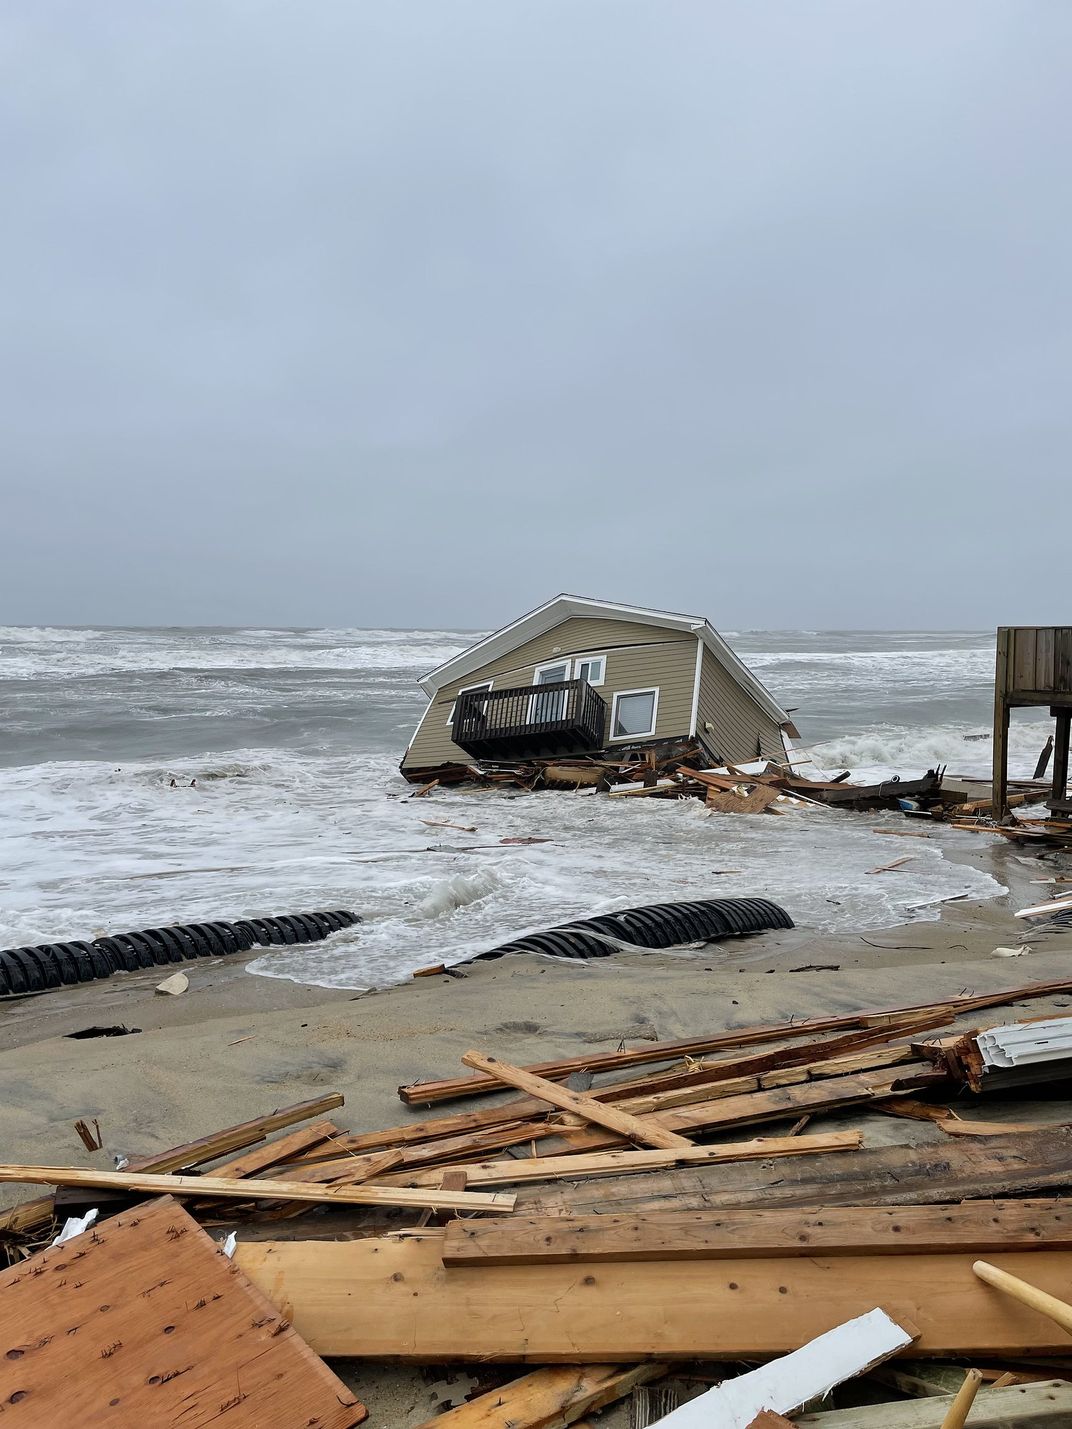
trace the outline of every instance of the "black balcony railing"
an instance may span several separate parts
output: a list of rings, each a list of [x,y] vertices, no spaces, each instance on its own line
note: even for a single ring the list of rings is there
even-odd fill
[[[472,756],[490,760],[562,755],[598,750],[603,747],[607,713],[606,704],[586,680],[573,680],[497,690],[474,690],[458,695],[452,721],[452,741]]]

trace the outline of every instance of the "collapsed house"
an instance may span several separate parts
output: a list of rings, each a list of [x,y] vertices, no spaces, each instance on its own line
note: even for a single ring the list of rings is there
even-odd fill
[[[785,735],[797,736],[788,715],[705,618],[561,594],[454,656],[420,679],[430,701],[401,763],[401,772],[410,782],[453,781],[471,775],[473,767],[581,756],[621,760],[627,753],[690,744],[706,764],[786,758]]]

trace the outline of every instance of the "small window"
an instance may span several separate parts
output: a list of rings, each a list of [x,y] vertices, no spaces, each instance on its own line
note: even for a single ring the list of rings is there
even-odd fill
[[[621,692],[615,695],[613,703],[611,738],[615,740],[648,736],[653,734],[656,722],[659,688],[642,690]]]
[[[605,676],[605,656],[591,656],[589,657],[580,657],[574,661],[574,679],[584,679],[590,686],[599,686],[603,684]]]
[[[472,691],[487,690],[491,690],[494,684],[490,680],[459,689],[457,693],[459,695]],[[456,702],[451,705],[450,712],[448,716],[447,725],[449,728],[453,723],[456,706]]]

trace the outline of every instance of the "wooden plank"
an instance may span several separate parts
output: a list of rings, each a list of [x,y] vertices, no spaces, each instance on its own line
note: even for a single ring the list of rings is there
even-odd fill
[[[920,1063],[910,1063],[895,1069],[883,1069],[792,1086],[773,1088],[651,1114],[646,1120],[678,1133],[733,1127],[798,1116],[806,1112],[831,1111],[892,1095],[902,1079],[914,1086],[929,1081],[942,1081],[945,1077]],[[595,1127],[577,1129],[565,1127],[553,1142],[576,1151],[597,1149],[616,1144],[621,1138],[617,1133]]]
[[[296,1200],[355,1205],[372,1205],[508,1213],[513,1209],[515,1196],[505,1193],[448,1192],[429,1189],[310,1184],[295,1181],[260,1178],[233,1180],[204,1176],[119,1172],[69,1167],[1,1165],[0,1183],[42,1184],[190,1195],[202,1198]]]
[[[1072,1385],[1059,1379],[1040,1383],[982,1390],[975,1399],[969,1422],[970,1429],[1066,1429],[1072,1422]],[[953,1399],[944,1396],[924,1399],[807,1414],[794,1420],[795,1429],[940,1429]]]
[[[607,1129],[628,1140],[663,1149],[681,1148],[690,1144],[686,1138],[650,1121],[645,1121],[613,1106],[556,1084],[495,1057],[471,1050],[462,1055],[463,1063],[518,1089],[553,1105],[577,1114],[586,1121]]]
[[[661,1377],[668,1370],[665,1364],[649,1363],[623,1370],[617,1365],[560,1366],[542,1369],[425,1422],[419,1429],[500,1429],[561,1429],[576,1422],[586,1413],[595,1412],[627,1395],[635,1386]]]
[[[862,1146],[862,1134],[856,1130],[807,1136],[758,1138],[753,1140],[709,1146],[690,1146],[677,1151],[648,1150],[640,1151],[618,1151],[572,1156],[512,1158],[465,1164],[468,1185],[512,1185],[563,1178],[572,1179],[648,1172],[677,1164],[724,1164],[747,1160],[856,1151]],[[442,1172],[439,1167],[390,1176],[390,1183],[404,1185],[435,1185]]]
[[[222,1421],[231,1429],[264,1429],[268,1425],[316,1423],[322,1429],[348,1429],[366,1419],[365,1409],[243,1274],[173,1200],[166,1198],[109,1219],[95,1229],[0,1273],[0,1340],[6,1349],[0,1383],[5,1414],[29,1427],[65,1425],[65,1429],[144,1429],[148,1426],[205,1426]]]
[[[341,1093],[331,1093],[216,1132],[194,1141],[168,1150],[130,1159],[126,1169],[132,1172],[148,1171],[165,1172],[202,1164],[259,1142],[272,1133],[299,1122],[312,1119],[343,1105],[345,1099]]]
[[[793,1206],[931,1204],[1072,1188],[1072,1132],[1064,1128],[1045,1128],[1002,1137],[961,1139],[934,1144],[867,1148],[849,1157],[824,1155],[776,1162],[768,1167],[757,1161],[708,1168],[693,1166],[626,1177],[617,1181],[518,1187],[518,1211],[524,1214],[610,1214],[637,1215],[667,1210],[668,1197],[679,1210],[766,1208]]]
[[[1072,979],[1060,979],[1003,989],[999,992],[959,996],[936,1002],[843,1014],[838,1016],[730,1030],[673,1042],[656,1043],[626,1051],[581,1055],[528,1066],[524,1069],[553,1080],[563,1080],[575,1071],[601,1072],[660,1062],[669,1062],[684,1056],[701,1056],[710,1052],[863,1027],[876,1026],[947,1011],[953,1016],[976,1009],[1008,1005],[1037,997],[1072,991]],[[400,1098],[409,1105],[423,1105],[502,1090],[496,1079],[482,1075],[411,1084],[398,1088]]]
[[[1031,690],[1040,688],[1035,681],[1036,659],[1036,631],[1034,627],[1013,627],[1012,632],[1012,687],[1017,691]]]
[[[897,1039],[906,1038],[947,1025],[953,1020],[949,1014],[932,1014],[891,1025],[856,1030],[799,1043],[781,1042],[769,1050],[694,1063],[666,1072],[647,1073],[589,1089],[587,1095],[598,1101],[618,1102],[637,1095],[725,1081],[736,1076],[759,1074],[781,1068],[808,1065],[812,1076],[827,1061]],[[340,1135],[324,1153],[315,1153],[307,1160],[331,1158],[341,1151],[362,1153],[393,1146],[408,1146],[448,1137],[459,1136],[546,1115],[547,1102],[527,1096],[478,1110],[405,1123],[379,1131]]]
[[[448,1266],[624,1261],[722,1259],[744,1255],[776,1257],[958,1253],[972,1251],[1072,1250],[1072,1201],[991,1201],[939,1207],[827,1207],[814,1212],[764,1210],[668,1211],[639,1217],[602,1215],[568,1218],[514,1216],[497,1223],[455,1221],[447,1228],[442,1261]]]
[[[333,1122],[324,1120],[313,1124],[267,1143],[213,1168],[213,1175],[236,1179],[254,1175],[288,1161],[294,1157],[322,1145],[340,1132]]]
[[[910,1346],[915,1334],[897,1323],[881,1309],[876,1308],[813,1339],[786,1356],[754,1370],[726,1380],[656,1422],[665,1429],[750,1429],[757,1416],[765,1410],[790,1413],[801,1408],[808,1400],[825,1396],[836,1386],[867,1371]]]
[[[983,1284],[973,1273],[971,1254],[781,1259],[610,1263],[580,1273],[574,1265],[445,1268],[441,1262],[443,1236],[413,1236],[347,1242],[238,1242],[237,1256],[243,1269],[276,1304],[292,1306],[295,1327],[319,1353],[388,1360],[565,1363],[630,1363],[646,1356],[657,1359],[764,1357],[787,1353],[817,1334],[873,1309],[877,1297],[893,1319],[920,1327],[919,1354],[929,1355],[1068,1354],[1072,1338],[1051,1321]],[[1051,1293],[1064,1294],[1072,1274],[1072,1252],[1035,1252],[1002,1256],[1003,1267]]]

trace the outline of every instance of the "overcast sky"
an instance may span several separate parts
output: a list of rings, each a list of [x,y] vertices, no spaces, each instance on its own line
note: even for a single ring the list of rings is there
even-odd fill
[[[560,590],[705,613],[722,627],[969,627],[1072,620],[1069,586],[1072,264],[1070,161],[1072,6],[1068,0],[375,0],[7,1],[0,18],[0,163],[2,170],[0,361],[0,622],[495,626]]]

